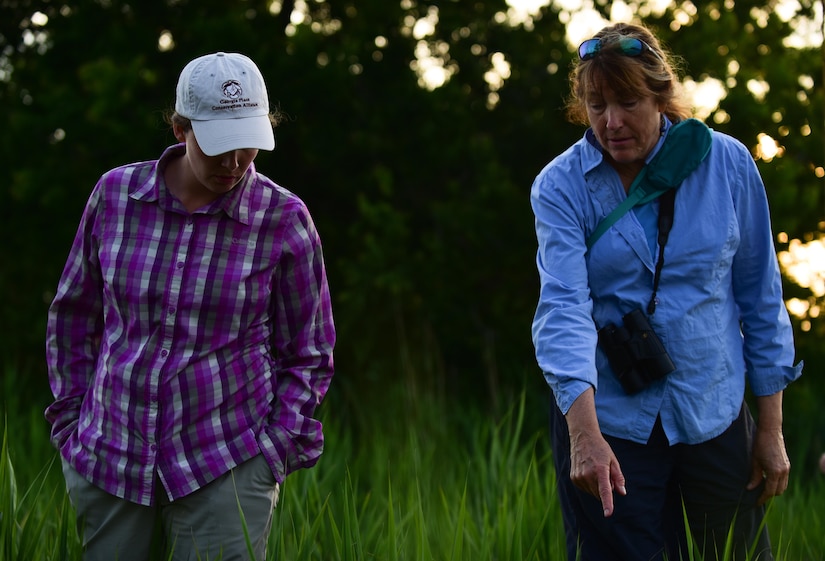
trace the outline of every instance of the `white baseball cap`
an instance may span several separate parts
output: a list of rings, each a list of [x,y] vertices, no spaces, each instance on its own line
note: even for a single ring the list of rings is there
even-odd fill
[[[274,150],[275,144],[273,128],[269,116],[269,103],[264,79],[254,62],[246,56],[238,53],[218,52],[197,58],[188,63],[181,72],[177,86],[175,111],[181,116],[190,120],[197,142],[204,154],[213,156],[237,149],[253,149]]]

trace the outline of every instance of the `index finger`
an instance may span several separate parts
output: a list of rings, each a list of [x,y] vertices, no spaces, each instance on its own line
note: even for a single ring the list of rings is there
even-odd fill
[[[607,471],[600,471],[598,475],[598,487],[599,497],[603,507],[603,512],[605,517],[608,517],[612,515],[614,509],[613,494],[613,489],[611,483],[609,470]]]

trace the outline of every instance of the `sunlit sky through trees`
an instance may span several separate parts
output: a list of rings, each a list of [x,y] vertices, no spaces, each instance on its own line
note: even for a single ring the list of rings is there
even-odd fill
[[[568,46],[572,49],[610,22],[630,21],[639,16],[662,14],[668,8],[677,6],[671,26],[676,29],[689,24],[698,11],[692,2],[673,2],[669,0],[646,0],[612,3],[609,21],[605,20],[593,7],[593,0],[507,0],[509,9],[505,16],[509,25],[523,25],[529,28],[541,9],[551,4],[558,9],[566,25]],[[811,290],[812,298],[805,300],[793,298],[786,301],[790,313],[803,320],[801,326],[804,331],[810,329],[810,318],[817,318],[822,312],[822,303],[825,296],[825,237],[822,233],[825,227],[823,222],[818,236],[806,241],[796,239],[790,240],[784,232],[777,235],[779,243],[787,244],[787,249],[779,253],[780,263],[786,275],[800,286]],[[715,78],[705,77],[699,82],[687,75],[683,84],[693,100],[697,117],[721,123],[730,117],[718,108],[729,87],[735,86],[738,67],[734,62],[729,67],[729,77],[727,83]],[[800,6],[797,0],[779,0],[774,11],[784,21],[790,22],[796,32],[786,40],[786,46],[800,48],[821,46],[823,39],[823,22],[822,3],[817,3],[815,20],[795,17]],[[753,156],[767,162],[783,155],[782,143],[760,131],[752,143]],[[509,74],[509,67],[503,54],[497,53],[491,57],[492,68],[488,80],[492,93],[501,87]],[[746,86],[755,99],[762,99],[769,89],[771,84],[757,80],[749,80]],[[799,83],[803,91],[813,92],[814,81],[812,76],[800,76]],[[769,15],[766,11],[762,13],[752,13],[757,25],[763,25]],[[814,171],[821,180],[825,174],[825,170],[821,166]],[[811,135],[809,131],[802,131],[802,135]]]
[[[594,7],[594,0],[506,0],[507,11],[496,14],[496,22],[502,25],[521,26],[530,31],[543,8],[552,5],[566,27],[566,38],[570,51],[610,22],[631,21],[640,17],[662,15],[670,8],[673,16],[671,27],[674,31],[689,26],[698,14],[697,5],[690,1],[652,0],[619,0],[611,3],[609,19],[605,20]],[[788,247],[778,255],[785,274],[800,286],[808,288],[814,296],[809,300],[789,299],[788,307],[792,314],[803,319],[802,328],[806,328],[808,318],[819,317],[825,295],[825,220],[819,225],[819,233],[813,233],[808,240],[790,240],[784,232],[777,235],[778,242]],[[439,12],[437,4],[432,4],[423,17],[407,16],[401,31],[416,41],[410,68],[423,89],[434,90],[446,85],[459,69],[450,55],[450,43],[438,38]],[[718,106],[729,90],[737,85],[738,63],[733,60],[729,63],[725,80],[706,76],[700,78],[685,76],[683,82],[694,103],[696,116],[712,125],[727,122],[731,117]],[[797,0],[778,0],[772,11],[784,21],[789,22],[795,32],[785,40],[786,46],[792,48],[821,47],[823,39],[823,2],[814,3],[815,15],[812,20],[798,16],[800,5]],[[489,67],[484,76],[488,89],[486,106],[493,111],[499,102],[499,92],[511,76],[511,65],[505,52],[487,52]],[[316,33],[333,34],[340,30],[341,22],[334,19],[322,22],[312,20],[307,0],[296,0],[285,32],[292,36],[301,25],[309,25]],[[763,132],[756,132],[753,138],[740,139],[751,147],[754,158],[767,162],[783,156],[782,142]],[[30,25],[24,34],[24,41],[29,48],[46,49],[48,35],[48,17],[38,11],[29,18]],[[745,85],[755,100],[762,100],[770,89],[770,84],[763,80],[749,79]],[[815,81],[812,76],[799,76],[799,95],[806,99],[813,92]],[[165,51],[175,48],[174,36],[164,29],[158,37],[158,50]],[[754,10],[750,13],[756,26],[767,26],[768,10]],[[10,80],[12,68],[0,63],[0,80]],[[282,7],[281,0],[272,0],[269,5],[271,14],[280,14]],[[387,45],[387,37],[376,35],[375,46],[377,53]],[[813,169],[817,179],[825,179],[825,170],[821,166]],[[317,63],[323,67],[330,62],[319,52]],[[415,0],[399,0],[402,7],[412,8]],[[551,63],[546,70],[553,73],[565,70]],[[807,137],[812,131],[808,128],[799,133]],[[356,65],[349,70],[357,75],[360,69]],[[775,117],[780,124],[783,116],[777,112]]]

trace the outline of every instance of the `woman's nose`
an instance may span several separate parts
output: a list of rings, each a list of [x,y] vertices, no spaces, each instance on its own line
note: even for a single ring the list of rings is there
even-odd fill
[[[610,108],[606,110],[606,125],[608,129],[613,130],[620,128],[622,126],[623,118],[621,110],[614,108]]]
[[[238,166],[238,159],[237,150],[233,150],[222,154],[221,158],[221,162],[222,166],[230,170],[235,170]]]

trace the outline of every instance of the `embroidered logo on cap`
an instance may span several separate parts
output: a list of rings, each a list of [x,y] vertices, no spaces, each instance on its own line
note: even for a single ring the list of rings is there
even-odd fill
[[[237,99],[242,96],[243,92],[240,82],[236,80],[229,80],[224,82],[222,86],[223,95],[229,99]]]
[[[255,109],[259,107],[259,103],[253,100],[249,97],[244,97],[244,92],[240,81],[236,79],[231,79],[224,82],[221,86],[221,91],[223,98],[218,100],[218,104],[211,107],[212,111],[229,111],[234,112],[249,108]]]

